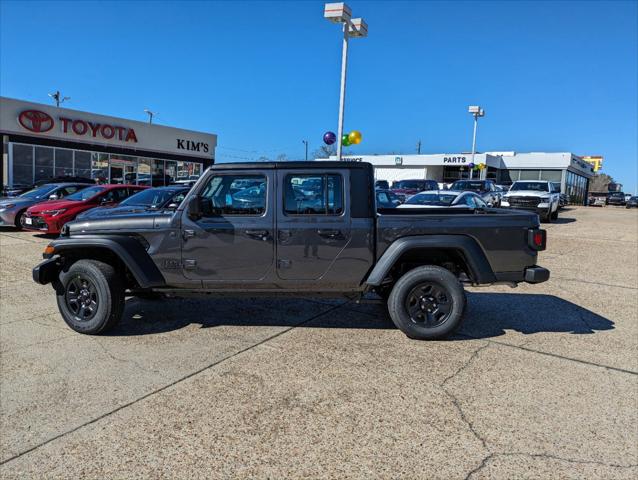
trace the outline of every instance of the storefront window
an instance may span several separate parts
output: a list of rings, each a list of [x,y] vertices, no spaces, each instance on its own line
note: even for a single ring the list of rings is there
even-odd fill
[[[35,146],[35,181],[46,180],[53,177],[54,167],[54,149],[49,147],[45,147]]]
[[[537,180],[539,179],[540,171],[538,170],[521,170],[520,173],[520,180]]]
[[[170,182],[171,183],[177,179],[177,163],[176,161],[166,160],[165,163],[165,171],[167,186]]]
[[[138,162],[137,183],[141,185],[146,185],[151,186],[151,159],[147,158],[139,157]]]
[[[137,157],[121,155],[110,155],[110,183],[118,184],[127,183],[135,183],[137,174]]]
[[[163,186],[167,184],[165,176],[164,164],[164,160],[156,159],[152,159],[152,167],[151,174],[152,178],[151,183],[152,181],[152,186]]]
[[[55,148],[55,176],[57,177],[72,176],[74,172],[73,171],[73,151],[71,150]]]
[[[91,178],[95,180],[97,184],[98,183],[102,184],[107,183],[109,179],[108,164],[108,154],[96,153],[91,153]]]
[[[74,151],[75,158],[75,168],[74,172],[75,176],[86,178],[91,178],[91,153],[84,151]]]
[[[33,146],[17,144],[13,144],[13,184],[20,184],[31,185],[33,182]]]
[[[562,178],[562,171],[560,170],[542,170],[540,179],[543,180],[554,182],[560,182]]]

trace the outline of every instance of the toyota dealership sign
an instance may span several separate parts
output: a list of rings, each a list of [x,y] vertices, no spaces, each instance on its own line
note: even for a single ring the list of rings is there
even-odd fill
[[[0,131],[4,134],[14,134],[33,137],[43,137],[57,140],[136,149],[152,152],[173,153],[181,155],[203,158],[213,157],[217,141],[217,135],[175,128],[78,111],[46,105],[32,103],[8,98],[0,97]]]

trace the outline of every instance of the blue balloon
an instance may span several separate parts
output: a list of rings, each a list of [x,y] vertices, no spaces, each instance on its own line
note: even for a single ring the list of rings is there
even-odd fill
[[[323,140],[327,145],[331,145],[335,143],[336,141],[336,135],[334,132],[328,131],[323,136]]]
[[[475,166],[474,163],[470,162],[469,164],[468,162],[468,167],[471,168],[473,168]]]

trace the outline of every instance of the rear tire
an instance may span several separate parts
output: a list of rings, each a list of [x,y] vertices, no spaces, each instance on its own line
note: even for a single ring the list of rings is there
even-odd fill
[[[552,214],[551,215],[551,220],[557,220],[559,215],[558,209]]]
[[[120,278],[112,266],[96,260],[78,260],[66,271],[60,273],[59,281],[55,284],[58,308],[65,322],[74,330],[79,333],[93,335],[103,333],[114,327],[120,321],[124,307],[124,289]]]
[[[411,339],[428,340],[440,339],[448,336],[458,329],[462,322],[466,303],[465,293],[461,284],[454,274],[444,268],[436,266],[422,266],[414,269],[402,276],[396,283],[393,288],[388,301],[388,308],[390,316],[395,325]]]

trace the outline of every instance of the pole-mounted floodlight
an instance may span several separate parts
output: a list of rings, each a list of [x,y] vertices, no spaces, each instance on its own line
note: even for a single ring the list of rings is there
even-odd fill
[[[326,3],[324,9],[324,18],[334,23],[341,23],[343,31],[342,63],[341,76],[339,113],[337,141],[337,160],[341,160],[342,150],[343,125],[344,115],[345,99],[347,64],[348,40],[351,37],[363,38],[367,36],[368,30],[367,23],[361,18],[352,19],[352,12],[349,6],[342,2],[337,3]]]
[[[157,112],[153,112],[148,109],[144,109],[144,112],[148,114],[149,116],[149,124],[152,124],[153,117],[157,114]]]
[[[58,89],[57,91],[53,93],[49,93],[48,96],[52,98],[56,103],[56,106],[59,107],[61,103],[63,103],[66,101],[71,99],[71,97],[63,97],[62,98],[61,93]]]
[[[479,106],[468,106],[468,113],[472,114],[474,118],[474,125],[472,147],[472,153],[471,162],[474,166],[474,161],[476,146],[476,140],[478,120],[479,117],[483,117],[485,114],[484,110]],[[473,166],[470,170],[470,179],[474,178],[473,177]]]

